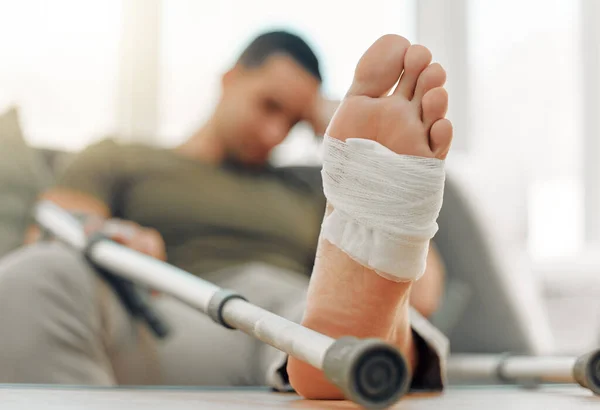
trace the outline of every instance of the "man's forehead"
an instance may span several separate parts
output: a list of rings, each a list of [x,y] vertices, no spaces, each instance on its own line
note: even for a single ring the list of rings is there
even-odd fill
[[[292,77],[296,77],[301,80],[312,83],[315,87],[319,87],[319,80],[292,57],[284,53],[275,53],[267,58],[261,66],[261,71],[268,76],[275,76],[282,77],[287,76]]]

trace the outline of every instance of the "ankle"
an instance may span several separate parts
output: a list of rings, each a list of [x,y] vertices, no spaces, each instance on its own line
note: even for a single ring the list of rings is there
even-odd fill
[[[302,324],[317,331],[326,333],[330,337],[338,337],[350,335],[358,337],[378,337],[386,340],[393,341],[398,327],[402,329],[410,327],[408,309],[412,282],[399,283],[390,281],[363,267],[352,272],[356,291],[349,295],[341,295],[337,291],[332,291],[327,298],[314,298],[307,308]]]

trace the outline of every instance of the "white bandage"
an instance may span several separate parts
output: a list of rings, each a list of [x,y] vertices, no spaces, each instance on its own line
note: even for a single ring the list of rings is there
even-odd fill
[[[333,212],[325,218],[322,228],[322,236],[359,263],[374,270],[383,277],[395,281],[417,280],[424,273],[430,240],[438,230],[437,220],[442,204],[445,179],[444,160],[397,154],[375,141],[352,138],[343,142],[325,135],[324,144],[324,161],[322,173],[325,194],[329,203],[333,206]]]

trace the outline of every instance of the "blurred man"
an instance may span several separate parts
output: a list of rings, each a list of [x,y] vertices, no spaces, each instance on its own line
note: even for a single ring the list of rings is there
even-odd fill
[[[222,78],[222,95],[209,120],[182,145],[170,150],[105,140],[79,154],[55,187],[42,196],[87,219],[89,230],[101,229],[126,246],[170,263],[225,288],[237,290],[255,304],[298,322],[305,311],[314,318],[314,309],[306,310],[306,293],[318,246],[325,257],[329,251],[318,240],[326,204],[321,185],[309,183],[301,174],[269,165],[270,153],[300,120],[309,122],[318,136],[324,133],[330,118],[330,106],[320,95],[321,76],[318,60],[307,44],[297,36],[279,30],[256,37]],[[145,327],[131,318],[111,289],[80,256],[57,243],[38,243],[23,248],[0,263],[0,275],[0,382],[89,384],[270,385],[282,388],[287,383],[286,358],[282,353],[243,334],[223,329],[196,311],[165,295],[156,298],[153,303],[172,328],[172,335],[164,341],[154,338]],[[422,322],[408,320],[408,297],[411,286],[392,284],[373,273],[387,290],[381,306],[403,319],[393,325],[401,347],[415,367],[414,385],[441,388],[441,359]],[[392,35],[377,42],[365,64],[396,76],[392,84],[384,84],[388,91],[398,79],[408,47],[407,41]],[[428,269],[412,303],[426,315],[436,308],[441,286],[442,266],[430,251]],[[311,372],[292,362],[292,373],[305,397],[337,397],[338,393],[323,381],[317,391],[310,388]],[[404,79],[404,86],[414,91],[428,51],[413,49],[419,65]],[[437,138],[426,156],[445,157],[451,135]],[[357,68],[354,88],[387,79],[367,71],[364,79]],[[427,87],[442,87],[445,76],[429,74]],[[328,263],[338,266],[349,264],[333,254]],[[443,115],[428,120],[427,133]],[[341,113],[337,123],[352,121]],[[36,240],[37,232],[32,229],[30,241]],[[387,334],[389,327],[375,331]],[[441,107],[448,105],[441,96]]]

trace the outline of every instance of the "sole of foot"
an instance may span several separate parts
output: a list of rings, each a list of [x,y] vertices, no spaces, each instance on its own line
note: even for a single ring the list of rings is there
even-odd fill
[[[445,159],[450,148],[453,131],[451,122],[445,118],[448,106],[448,95],[444,87],[447,75],[441,65],[432,62],[432,52],[420,45],[412,45],[405,38],[395,35],[387,35],[380,38],[363,54],[356,67],[353,82],[330,123],[326,133],[331,137],[344,141],[348,138],[360,138],[373,140],[399,154]],[[302,325],[334,338],[353,336],[361,338],[376,337],[394,344],[415,364],[409,317],[410,282],[397,283],[388,280],[356,262],[326,240],[320,239],[313,273],[309,287],[306,309]],[[309,399],[344,399],[341,391],[327,380],[321,371],[295,358],[289,358],[288,372],[292,386],[302,396]],[[327,213],[333,209],[328,205]]]

